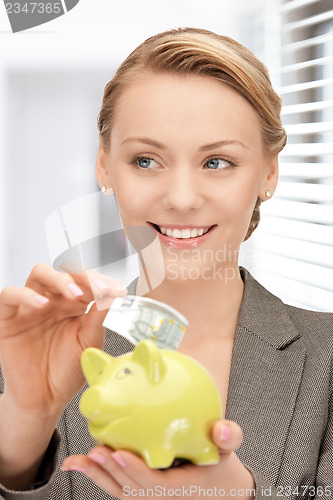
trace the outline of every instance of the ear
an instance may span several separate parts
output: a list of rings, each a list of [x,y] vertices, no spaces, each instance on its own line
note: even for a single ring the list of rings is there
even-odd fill
[[[93,385],[98,379],[106,367],[111,365],[113,360],[112,356],[111,356],[99,349],[95,348],[88,348],[83,351],[81,358],[81,364],[83,372],[86,378],[89,385]]]
[[[138,364],[144,367],[149,381],[155,384],[157,384],[162,380],[166,373],[166,365],[163,359],[161,352],[157,346],[150,339],[146,339],[139,342],[135,348],[132,356],[132,360]]]
[[[261,185],[260,189],[259,196],[264,202],[267,198],[265,194],[268,189],[271,193],[272,196],[276,189],[278,182],[279,171],[278,164],[278,156],[268,159],[266,165],[265,173]]]
[[[105,186],[107,190],[103,193],[108,195],[113,193],[113,189],[111,184],[110,175],[108,167],[108,158],[107,154],[104,150],[100,144],[99,146],[96,160],[95,169],[96,177],[100,187]]]

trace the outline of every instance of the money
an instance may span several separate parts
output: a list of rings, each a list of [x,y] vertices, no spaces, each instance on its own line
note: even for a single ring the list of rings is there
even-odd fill
[[[103,322],[103,326],[118,333],[126,338],[136,346],[142,339],[150,339],[155,342],[158,347],[173,350],[177,350],[188,325],[187,319],[175,309],[164,303],[148,298],[138,296],[128,295],[124,297],[118,297],[113,301],[112,305]]]

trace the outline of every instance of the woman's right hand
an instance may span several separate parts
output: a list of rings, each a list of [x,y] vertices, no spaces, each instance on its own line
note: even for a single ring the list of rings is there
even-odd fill
[[[119,280],[106,277],[90,271],[80,274],[67,274],[56,271],[48,264],[38,264],[33,268],[24,288],[7,287],[2,290],[0,298],[0,348],[1,366],[5,384],[4,398],[15,408],[22,411],[27,415],[55,419],[59,418],[68,403],[80,389],[85,381],[81,368],[80,359],[83,350],[88,347],[103,347],[105,330],[102,323],[113,298],[127,294],[125,287],[121,292]],[[87,305],[94,300],[94,295],[99,297],[99,311],[95,302],[86,315]]]

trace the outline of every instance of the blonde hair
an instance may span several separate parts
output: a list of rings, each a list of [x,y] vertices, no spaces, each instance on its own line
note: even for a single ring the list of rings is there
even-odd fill
[[[121,94],[140,75],[147,71],[171,73],[182,75],[194,74],[211,77],[229,85],[249,101],[257,113],[260,122],[264,152],[268,157],[273,158],[282,150],[286,143],[286,134],[281,122],[280,114],[281,110],[281,99],[273,89],[266,66],[255,57],[252,52],[231,38],[219,35],[207,30],[191,28],[180,28],[167,31],[148,38],[131,53],[120,66],[112,80],[106,85],[101,108],[98,118],[98,126],[101,145],[105,151],[109,150],[112,124],[115,116],[117,103]],[[260,216],[260,199],[258,197],[244,242],[259,224]]]

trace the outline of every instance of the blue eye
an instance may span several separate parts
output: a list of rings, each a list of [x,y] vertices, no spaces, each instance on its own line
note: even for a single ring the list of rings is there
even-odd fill
[[[130,164],[134,166],[138,171],[142,173],[150,170],[155,171],[160,167],[159,163],[155,160],[149,157],[144,156],[140,156],[138,155],[133,158],[130,162]]]
[[[137,162],[140,167],[146,169],[150,167],[151,165],[152,160],[146,157],[142,157],[138,159]]]
[[[229,166],[230,166],[230,162],[227,161],[220,158],[212,158],[206,162],[206,165],[208,169],[216,170],[217,169],[223,169]]]

